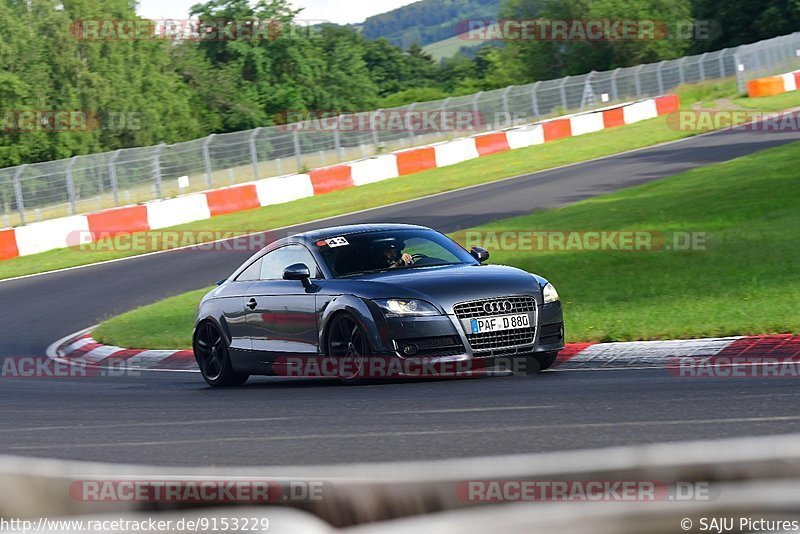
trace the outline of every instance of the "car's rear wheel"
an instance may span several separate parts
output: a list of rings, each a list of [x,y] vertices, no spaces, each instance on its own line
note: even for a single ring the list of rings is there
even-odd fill
[[[226,387],[243,385],[248,379],[249,375],[234,372],[231,362],[226,339],[217,326],[209,320],[199,325],[194,344],[194,354],[204,380],[212,387]]]
[[[369,354],[369,343],[365,333],[354,317],[348,313],[340,313],[332,318],[327,337],[327,355],[333,362],[339,378],[346,382],[356,381],[364,375],[364,367]]]
[[[525,374],[534,374],[545,370],[551,367],[555,362],[558,355],[558,351],[551,351],[542,353],[534,354],[527,356],[525,361],[526,365]]]

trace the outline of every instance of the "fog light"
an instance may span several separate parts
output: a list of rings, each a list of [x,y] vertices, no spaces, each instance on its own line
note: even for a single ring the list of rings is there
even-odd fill
[[[418,351],[418,346],[414,344],[407,344],[403,346],[402,351],[404,355],[410,356],[416,354]]]

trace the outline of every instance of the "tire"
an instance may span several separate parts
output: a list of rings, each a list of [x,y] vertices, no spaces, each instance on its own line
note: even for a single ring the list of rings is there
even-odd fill
[[[202,375],[207,384],[213,387],[229,387],[243,385],[248,379],[250,375],[237,373],[233,370],[227,343],[225,337],[216,325],[210,321],[206,321],[198,326],[193,348],[196,359]]]
[[[364,330],[356,319],[350,313],[342,312],[332,317],[326,337],[326,354],[334,363],[338,372],[337,377],[344,383],[352,384],[359,383],[364,377],[364,360],[370,356],[370,346]]]
[[[525,374],[530,375],[543,371],[551,367],[556,361],[558,355],[558,351],[550,351],[552,352],[547,352],[530,355],[525,358],[525,362],[526,366],[525,370]]]

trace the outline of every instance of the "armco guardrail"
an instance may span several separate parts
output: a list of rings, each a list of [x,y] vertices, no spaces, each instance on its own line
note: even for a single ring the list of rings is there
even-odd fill
[[[125,149],[55,161],[0,169],[0,227],[11,227],[37,221],[174,196],[179,194],[293,173],[462,136],[464,131],[437,131],[423,127],[404,129],[357,128],[307,129],[300,123],[291,128],[271,127],[217,135],[172,145]],[[358,124],[374,125],[378,113],[404,116],[419,113],[467,113],[478,118],[471,133],[495,130],[531,122],[556,115],[589,110],[621,102],[664,94],[682,84],[737,76],[741,94],[748,80],[798,68],[800,64],[800,32],[730,49],[649,64],[539,82],[428,102],[415,103],[402,107],[343,116]]]
[[[398,532],[434,532],[447,525],[448,531],[478,532],[545,531],[585,532],[589,525],[592,532],[680,532],[679,517],[696,521],[700,516],[716,514],[771,516],[778,514],[798,516],[800,505],[800,434],[765,437],[649,445],[575,451],[387,464],[362,464],[327,466],[228,468],[174,468],[81,463],[30,458],[0,457],[0,517],[29,519],[65,517],[114,516],[184,510],[186,515],[197,515],[197,503],[109,502],[88,502],[75,498],[75,481],[98,480],[140,480],[189,479],[220,480],[266,478],[281,486],[300,481],[320,481],[324,488],[318,500],[299,501],[278,499],[259,509],[265,517],[284,517],[276,506],[293,508],[311,515],[336,528],[364,525],[362,532],[394,530]],[[707,498],[661,499],[650,501],[593,502],[589,499],[566,502],[519,502],[514,504],[467,502],[461,488],[471,481],[526,481],[580,482],[603,481],[671,481],[705,485]],[[221,514],[236,502],[230,502],[204,513]],[[306,521],[312,531],[320,531],[321,525],[304,516]],[[400,518],[408,519],[383,524],[379,522]]]

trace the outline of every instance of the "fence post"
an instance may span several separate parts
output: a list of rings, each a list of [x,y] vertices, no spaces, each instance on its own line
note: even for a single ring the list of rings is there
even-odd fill
[[[636,98],[641,98],[641,83],[640,72],[644,65],[640,65],[634,68],[634,73],[636,92]]]
[[[718,58],[719,62],[720,78],[724,78],[725,76],[725,65],[724,56],[725,52],[729,49],[726,48],[718,52],[719,54]]]
[[[737,47],[733,55],[735,73],[737,80],[737,89],[739,94],[743,94],[745,87],[745,65],[740,63],[739,48]],[[740,71],[740,64],[742,68]]]
[[[202,150],[204,163],[205,173],[206,185],[210,187],[212,186],[212,169],[210,155],[209,146],[213,139],[216,134],[211,134],[203,141]]]
[[[72,173],[72,168],[76,161],[78,156],[72,157],[67,165],[65,173],[66,183],[70,209],[69,210],[69,214],[72,215],[76,214],[77,210],[74,183]]]
[[[377,150],[380,140],[375,121],[377,114],[381,112],[382,108],[369,113],[370,123],[370,129],[372,134],[373,140],[373,144],[375,145],[375,149]]]
[[[501,95],[503,111],[505,118],[505,120],[509,120],[511,118],[510,115],[508,99],[508,92],[515,86],[507,86],[503,91]],[[508,125],[513,127],[513,120],[511,120],[511,124]]]
[[[24,213],[25,211],[24,202],[20,179],[27,165],[20,165],[16,170],[12,178],[14,187],[16,203],[21,225],[25,225],[25,217]]]
[[[592,71],[587,74],[584,83],[580,105],[579,110],[582,111],[588,107],[594,107],[596,102],[596,98],[594,92],[591,82],[591,78],[597,71]]]
[[[409,128],[409,132],[410,146],[413,146],[414,144],[415,131],[414,128]],[[414,102],[409,105],[407,109],[407,113],[410,113],[414,107],[415,106],[417,105],[417,102]],[[406,118],[406,124],[408,124],[408,120]]]
[[[156,146],[153,153],[152,168],[154,180],[155,192],[155,198],[163,198],[162,179],[159,155],[164,146],[166,146],[164,142]]]
[[[701,82],[702,81],[706,81],[705,72],[704,61],[708,54],[708,52],[704,52],[700,57],[698,64],[700,75]]]
[[[533,118],[537,118],[540,117],[537,95],[538,86],[541,84],[541,81],[538,81],[533,84],[531,91],[531,102],[532,106]]]
[[[565,85],[572,76],[565,76],[563,80],[559,86],[560,94],[561,95],[562,107],[565,113],[568,109]]]
[[[685,79],[684,64],[687,58],[685,56],[678,60],[679,85],[683,85],[685,83]]]
[[[302,160],[301,147],[299,137],[299,133],[296,128],[293,132],[293,138],[294,154],[296,162],[297,170],[298,174],[302,168]]]
[[[666,61],[664,60],[659,63],[656,69],[656,75],[657,79],[658,91],[659,95],[664,94],[664,87],[662,69]]]
[[[339,162],[341,162],[344,158],[343,150],[341,145],[340,130],[339,130],[341,122],[341,115],[338,115],[336,119],[334,131],[333,132],[335,153]]]
[[[250,149],[253,174],[254,179],[257,180],[259,179],[259,163],[257,151],[256,140],[258,134],[262,128],[258,127],[254,129],[249,137],[249,143]]]
[[[478,100],[484,91],[480,91],[474,95],[472,101],[472,107],[473,117],[478,119],[477,124],[483,125],[483,121],[480,121],[480,116]],[[480,131],[479,129],[475,131]]]
[[[116,172],[115,162],[121,153],[121,149],[114,151],[109,160],[109,170],[110,182],[112,190],[112,193],[115,205],[119,205],[118,183],[117,170]]]
[[[612,72],[611,79],[611,102],[615,102],[619,99],[618,90],[617,77],[621,69],[622,68],[617,68]]]
[[[444,99],[441,107],[440,108],[440,115],[441,113],[440,121],[440,125],[444,125],[446,123],[444,117],[446,112],[446,108],[448,103],[451,98],[450,96],[449,96]],[[453,137],[453,133],[451,130],[448,137],[452,138]]]

